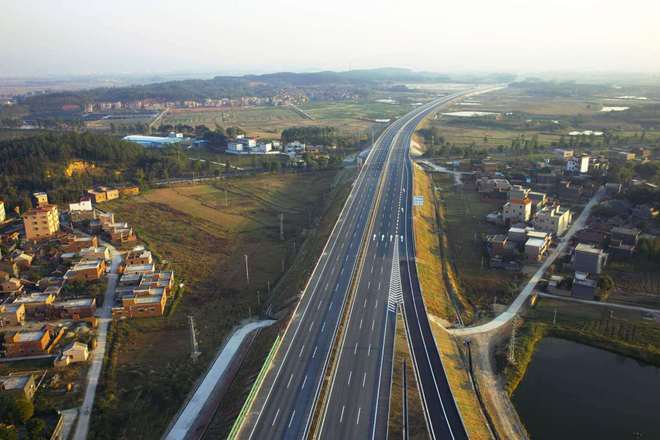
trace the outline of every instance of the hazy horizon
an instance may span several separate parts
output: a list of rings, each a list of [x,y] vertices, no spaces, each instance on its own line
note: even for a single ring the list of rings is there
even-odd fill
[[[402,4],[391,0],[358,2],[345,0],[317,3],[299,0],[284,0],[278,4],[261,0],[223,1],[200,0],[184,6],[172,0],[154,1],[134,1],[120,0],[101,4],[72,0],[56,3],[45,0],[37,0],[28,3],[12,2],[5,5],[0,21],[0,40],[11,43],[0,46],[0,77],[32,77],[78,75],[159,75],[263,73],[281,71],[343,70],[393,66],[436,72],[537,72],[660,73],[660,33],[653,22],[660,14],[660,5],[638,0],[632,0],[623,5],[615,0],[556,0],[551,6],[520,0],[512,0],[496,3],[478,0],[461,4],[413,0]]]

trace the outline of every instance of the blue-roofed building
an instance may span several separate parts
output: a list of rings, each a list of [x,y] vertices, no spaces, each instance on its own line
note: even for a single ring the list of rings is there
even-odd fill
[[[180,143],[186,140],[182,134],[176,134],[172,132],[169,136],[165,137],[159,136],[133,135],[124,136],[123,140],[133,142],[142,145],[146,147],[152,147],[157,148],[174,144]]]

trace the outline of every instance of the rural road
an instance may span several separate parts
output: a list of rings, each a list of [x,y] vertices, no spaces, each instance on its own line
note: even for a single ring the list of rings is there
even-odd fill
[[[97,345],[92,353],[91,360],[91,365],[88,371],[85,393],[83,403],[79,410],[79,415],[73,436],[73,440],[86,440],[89,430],[90,418],[94,403],[95,396],[106,350],[107,331],[112,318],[112,307],[114,303],[114,294],[118,279],[118,268],[122,260],[122,258],[113,246],[103,242],[103,245],[108,247],[111,251],[112,258],[111,271],[107,276],[108,280],[107,287],[105,292],[103,306],[97,311],[98,325],[96,335],[97,341]]]

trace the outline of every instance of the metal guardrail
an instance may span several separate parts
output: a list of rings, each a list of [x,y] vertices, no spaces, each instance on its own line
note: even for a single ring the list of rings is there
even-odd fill
[[[236,439],[239,431],[243,423],[243,421],[253,402],[257,392],[260,387],[265,375],[269,368],[273,357],[283,338],[281,334],[277,336],[277,337],[252,387],[245,402],[228,435],[227,439],[232,440]]]

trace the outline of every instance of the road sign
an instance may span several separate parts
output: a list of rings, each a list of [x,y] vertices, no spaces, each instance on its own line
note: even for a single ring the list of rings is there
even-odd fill
[[[423,206],[424,204],[424,196],[417,195],[413,197],[413,206]]]

